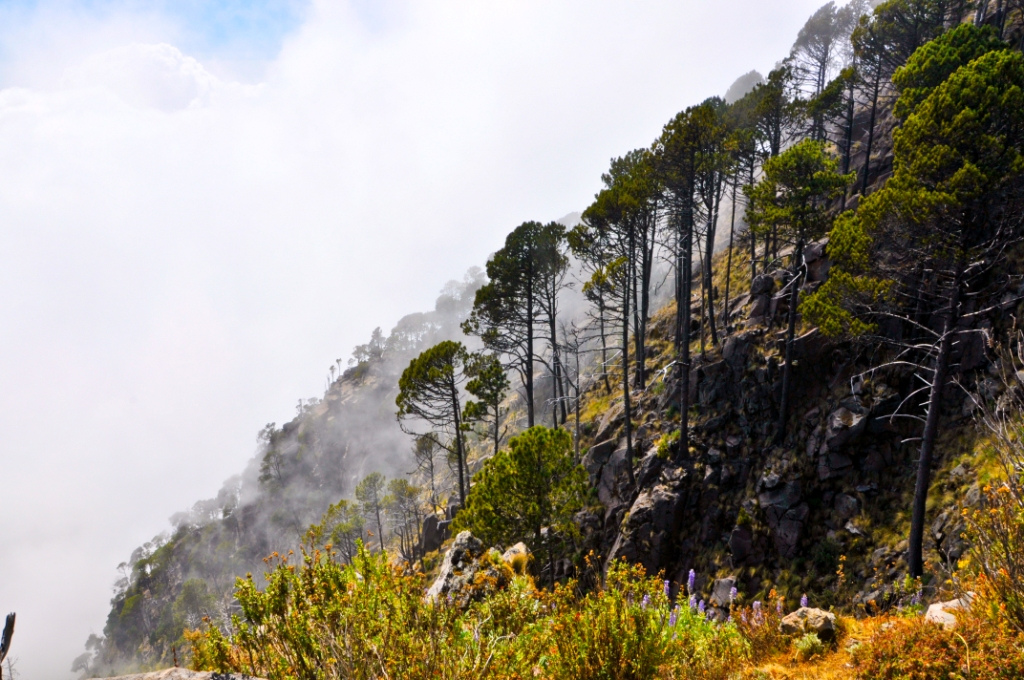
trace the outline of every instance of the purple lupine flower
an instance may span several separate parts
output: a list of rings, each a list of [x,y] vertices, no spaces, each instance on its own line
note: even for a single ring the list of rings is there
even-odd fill
[[[738,590],[734,585],[730,590],[729,596],[730,600],[730,603],[734,602],[738,594]]]
[[[691,610],[696,610],[697,608],[697,599],[696,595],[691,595],[689,599],[689,606]]]
[[[779,598],[776,608],[777,612],[780,616],[783,612],[783,608],[784,598]]]
[[[669,627],[673,627],[677,624],[678,605],[673,608],[670,614],[669,621]]]
[[[695,585],[696,575],[694,570],[690,569],[688,574],[687,587],[689,593],[693,594],[695,590]]]
[[[754,617],[754,624],[760,625],[762,620],[761,603],[760,601],[754,601],[752,608],[753,608]]]
[[[808,598],[806,594],[803,594],[800,601],[800,608],[804,608],[808,607],[809,603],[809,602]]]
[[[705,602],[702,598],[698,605],[697,611],[701,614],[704,614],[706,610],[706,606]]]
[[[741,610],[741,620],[745,625],[748,621],[746,611],[747,610]]]
[[[914,606],[920,604],[921,598],[921,594],[920,590],[915,592],[911,599],[911,605]]]
[[[670,581],[665,579],[664,584],[664,592],[666,597],[670,597],[671,588],[670,585]]]
[[[642,609],[646,609],[649,603],[650,599],[650,598],[649,594],[645,594],[642,599],[641,605]]]

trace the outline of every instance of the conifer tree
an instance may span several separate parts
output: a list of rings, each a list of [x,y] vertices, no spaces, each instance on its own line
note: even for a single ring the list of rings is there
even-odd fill
[[[763,179],[749,192],[750,203],[747,216],[751,228],[762,233],[776,233],[779,239],[793,247],[790,265],[788,322],[787,327],[782,387],[776,440],[781,441],[785,434],[790,394],[798,296],[803,277],[803,253],[805,245],[826,234],[831,224],[826,202],[839,196],[853,179],[837,172],[838,162],[828,155],[823,144],[812,140],[805,140],[765,163]]]
[[[564,228],[556,223],[546,225],[536,222],[525,222],[509,234],[503,247],[490,258],[486,268],[489,281],[476,292],[472,314],[462,326],[465,333],[481,337],[486,348],[504,358],[506,367],[519,375],[524,390],[528,424],[535,424],[534,365],[537,359],[536,344],[546,326],[551,342],[557,341],[553,329],[557,319],[557,298],[563,284],[568,263],[564,253]],[[552,352],[555,356],[558,348],[552,344]],[[552,360],[553,375],[557,361]]]
[[[479,401],[466,400],[463,418],[465,423],[480,422],[485,423],[493,440],[495,454],[499,451],[504,432],[502,418],[504,414],[502,403],[509,387],[509,382],[500,361],[493,354],[478,352],[470,355],[466,363],[465,373],[470,378],[465,390]]]
[[[520,540],[525,542],[532,552],[539,554],[553,574],[553,561],[559,549],[557,542],[571,536],[576,531],[572,518],[583,506],[587,485],[586,471],[574,462],[571,453],[571,436],[564,430],[535,426],[512,438],[507,449],[486,460],[469,495],[464,510],[457,515],[454,530],[467,529],[487,544],[508,545]]]
[[[364,516],[374,522],[377,531],[381,552],[385,551],[385,540],[383,516],[387,502],[386,493],[386,478],[380,472],[372,472],[358,483],[355,489],[355,495]]]
[[[462,418],[461,391],[467,380],[465,369],[468,354],[463,345],[453,341],[444,341],[423,352],[411,361],[399,379],[399,393],[396,399],[397,417],[403,431],[417,437],[430,437],[454,457],[457,470],[460,503],[464,503],[468,484],[466,464],[466,451]],[[420,424],[428,424],[431,429],[426,432],[419,431]]]

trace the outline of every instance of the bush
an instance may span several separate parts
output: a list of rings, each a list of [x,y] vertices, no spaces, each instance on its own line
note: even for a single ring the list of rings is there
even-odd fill
[[[780,628],[782,613],[778,606],[763,606],[761,602],[755,600],[750,606],[741,608],[734,607],[730,616],[741,634],[748,642],[752,660],[756,662],[761,661],[786,648],[788,644],[786,637],[782,634]],[[769,603],[774,603],[778,601],[776,592],[772,590],[769,595]]]
[[[819,656],[824,652],[825,648],[824,644],[815,633],[807,633],[795,641],[794,645],[796,649],[798,658],[803,661],[807,661],[814,657]]]
[[[877,633],[852,652],[859,678],[874,680],[912,680],[984,678],[988,680],[1018,679],[1024,676],[1024,638],[1008,625],[994,625],[969,611],[958,612],[958,624],[955,630],[949,631],[920,617],[892,619],[878,629]]]
[[[507,587],[465,607],[446,600],[426,601],[423,577],[404,573],[387,563],[386,555],[372,554],[361,547],[351,564],[341,565],[329,551],[309,548],[298,565],[281,558],[267,575],[267,587],[260,592],[251,578],[239,580],[236,596],[242,611],[227,634],[213,626],[186,634],[191,644],[193,669],[247,673],[276,680],[402,678],[556,678],[626,680],[665,678],[725,679],[736,672],[749,654],[750,645],[733,624],[713,622],[694,609],[671,605],[664,582],[646,576],[642,568],[616,564],[609,569],[605,588],[582,595],[574,581],[546,592],[537,590],[528,576],[516,576]]]

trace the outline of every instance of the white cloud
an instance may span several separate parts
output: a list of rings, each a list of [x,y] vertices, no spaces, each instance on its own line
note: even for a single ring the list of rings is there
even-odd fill
[[[164,44],[132,44],[120,46],[89,57],[66,70],[62,84],[67,89],[105,89],[133,106],[170,112],[208,104],[210,93],[220,85],[218,79],[203,68],[197,60],[183,54],[175,46]]]
[[[130,8],[91,18],[65,4],[45,4],[0,30],[6,48],[0,73],[0,374],[0,472],[3,476],[0,578],[0,606],[20,612],[15,649],[26,677],[61,678],[89,632],[102,629],[114,567],[132,548],[164,528],[167,516],[216,491],[222,480],[242,467],[264,422],[287,420],[297,399],[319,393],[327,366],[381,325],[387,328],[406,312],[430,308],[443,283],[482,263],[512,227],[527,219],[553,219],[586,206],[610,157],[650,143],[673,113],[725,88],[752,67],[767,72],[819,1],[647,2],[403,2],[389,3],[369,28],[342,2],[317,2],[255,84],[237,82],[226,54],[215,65],[181,52],[181,28],[157,15],[135,15]]]

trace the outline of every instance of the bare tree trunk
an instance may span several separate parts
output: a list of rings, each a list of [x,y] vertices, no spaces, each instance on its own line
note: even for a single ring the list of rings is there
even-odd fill
[[[793,353],[800,283],[802,276],[802,265],[804,244],[802,240],[797,243],[794,254],[793,275],[790,282],[791,289],[790,293],[784,364],[783,369],[782,392],[780,402],[779,417],[775,439],[776,443],[781,443],[785,435],[788,416],[790,394],[791,390]]]
[[[943,324],[943,332],[940,339],[928,404],[928,411],[922,437],[912,512],[911,526],[908,547],[908,564],[911,577],[920,577],[923,573],[923,543],[927,497],[930,484],[931,468],[935,444],[938,432],[942,394],[947,384],[952,343],[959,318],[959,306],[962,286],[960,273],[962,269],[958,267]]]
[[[712,345],[716,347],[719,343],[715,319],[714,308],[713,269],[712,264],[717,226],[723,187],[721,173],[719,173],[713,201],[712,209],[709,213],[707,230],[705,242],[705,261],[704,265],[705,271],[704,277],[707,297],[708,320]]]
[[[844,143],[842,173],[845,175],[849,173],[852,160],[852,148],[855,118],[855,78],[851,76],[849,87],[846,116],[847,118],[847,128]],[[845,210],[849,187],[843,189],[840,211]],[[856,60],[854,60],[853,67],[856,68]]]
[[[681,458],[687,456],[689,451],[688,438],[689,384],[691,360],[690,353],[691,318],[692,248],[692,206],[687,223],[681,225],[683,231],[681,252],[677,262],[679,273],[678,287],[677,334],[677,343],[680,425],[679,454]]]
[[[732,261],[734,237],[738,178],[733,177],[731,216],[726,268],[726,275],[724,295],[724,303],[722,323],[723,327],[723,333],[727,335],[729,332],[729,326],[730,318],[729,305],[731,274],[731,265]]]
[[[875,65],[871,111],[868,129],[868,138],[863,171],[863,177],[861,191],[861,198],[866,197],[870,172],[870,167],[876,120],[878,100],[881,84],[881,64],[880,59]]]
[[[626,464],[628,480],[631,488],[635,489],[636,483],[633,470],[633,450],[629,375],[630,371],[629,348],[629,329],[631,286],[632,277],[627,275],[624,282],[625,288],[623,299],[622,340],[622,381],[625,431],[626,443]]]
[[[457,459],[460,507],[465,507],[466,496],[465,463],[465,454],[461,429],[461,424],[458,394],[454,382],[451,386],[451,398],[454,415],[455,425],[456,453]]]

